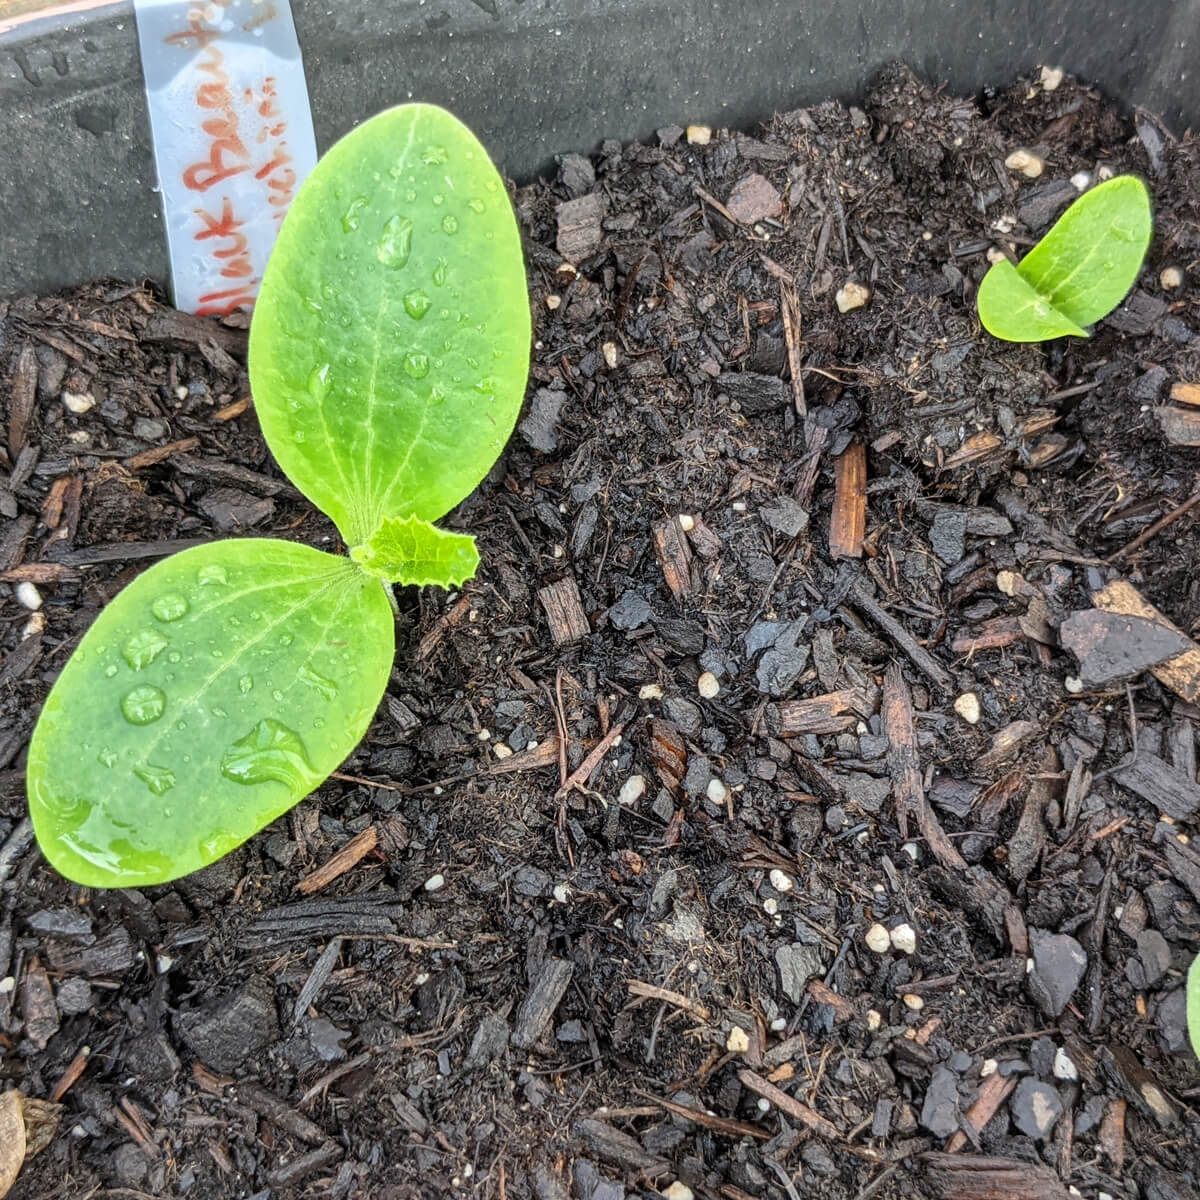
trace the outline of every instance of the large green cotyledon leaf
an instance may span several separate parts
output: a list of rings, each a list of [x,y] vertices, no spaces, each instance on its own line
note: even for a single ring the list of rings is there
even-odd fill
[[[530,321],[519,231],[501,179],[482,146],[462,123],[441,108],[415,103],[380,114],[339,141],[317,164],[284,223],[263,280],[250,336],[250,376],[262,430],[277,461],[305,495],[332,517],[349,546],[362,545],[388,517],[436,520],[469,494],[490,468],[516,423],[528,370]]]
[[[240,844],[315,788],[359,743],[383,694],[394,653],[393,618],[383,584],[345,559],[276,539],[221,541],[180,553],[145,572],[109,604],[83,639],[46,700],[32,740],[27,771],[30,809],[39,843],[53,866],[70,879],[95,888],[163,883],[207,865]]]

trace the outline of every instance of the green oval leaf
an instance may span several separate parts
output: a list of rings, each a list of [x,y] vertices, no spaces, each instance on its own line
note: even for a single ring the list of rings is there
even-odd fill
[[[1088,336],[1082,327],[1093,324],[1116,308],[1134,284],[1150,242],[1153,226],[1150,198],[1145,185],[1134,176],[1119,176],[1093,188],[1076,199],[1016,269],[1006,261],[995,264],[984,277],[976,299],[981,322],[992,335],[1009,341],[1038,341],[1063,335]]]
[[[392,518],[386,519],[364,544],[352,548],[351,557],[364,570],[388,582],[420,586],[435,585],[443,587],[460,586],[474,575],[480,563],[474,537],[443,530],[415,516],[402,519]]]
[[[212,543],[176,555],[146,571],[109,604],[82,640],[48,696],[30,745],[27,773],[28,802],[39,844],[51,864],[68,879],[94,888],[160,884],[208,865],[261,829],[318,785],[352,751],[369,724],[386,684],[394,652],[393,619],[383,585],[342,558],[279,540],[246,539]]]
[[[432,105],[414,104],[388,110],[364,123],[332,147],[303,184],[285,220],[264,277],[250,334],[250,373],[255,403],[265,437],[281,467],[306,496],[333,518],[349,546],[360,545],[389,517],[436,520],[472,491],[498,456],[518,416],[528,371],[530,322],[519,231],[501,179],[476,137],[452,115]]]

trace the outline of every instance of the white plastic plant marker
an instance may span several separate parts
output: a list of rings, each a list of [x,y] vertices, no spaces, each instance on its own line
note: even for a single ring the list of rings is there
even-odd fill
[[[177,308],[199,314],[224,314],[253,305],[275,237],[298,186],[315,164],[317,155],[304,70],[289,0],[135,0],[134,6]]]

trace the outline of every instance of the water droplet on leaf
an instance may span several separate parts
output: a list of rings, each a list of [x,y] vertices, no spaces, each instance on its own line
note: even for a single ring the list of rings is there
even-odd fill
[[[447,274],[447,263],[445,259],[441,257],[435,266],[432,275],[432,280],[435,286],[441,287],[445,285]]]
[[[393,269],[403,268],[407,263],[411,254],[413,225],[408,218],[395,214],[386,223],[376,249],[376,256],[381,263]]]
[[[122,714],[129,723],[140,726],[150,724],[162,717],[166,704],[166,696],[162,690],[152,685],[140,685],[132,690],[123,697],[120,703]]]
[[[428,146],[422,152],[422,161],[424,165],[431,166],[441,165],[447,162],[448,158],[448,152],[445,147],[437,146]]]
[[[114,751],[108,748],[103,748],[97,756],[97,761],[107,768],[111,768],[116,764],[118,757]]]
[[[176,780],[175,774],[167,768],[150,764],[141,764],[133,768],[135,776],[146,783],[152,793],[158,796],[163,795],[174,787]]]
[[[288,647],[294,643],[295,639],[293,634],[284,632],[279,638],[279,644],[284,647]]]
[[[220,770],[225,777],[236,783],[250,785],[270,781],[279,782],[295,790],[307,790],[313,782],[314,773],[304,744],[297,733],[273,718],[263,718],[248,734],[234,742],[222,758]]]
[[[452,214],[446,214],[441,221],[443,231],[449,235],[453,235],[457,233],[458,229],[458,221]]]
[[[239,680],[239,690],[242,694],[246,694],[250,692],[254,686],[252,677],[249,675],[243,675]]]
[[[138,672],[150,665],[168,645],[168,640],[156,630],[148,629],[132,635],[126,642],[122,651],[123,656],[130,667]]]
[[[112,678],[117,674],[119,667],[115,664],[110,664],[105,669],[105,677]]]
[[[183,618],[188,612],[190,607],[187,600],[181,595],[177,593],[167,593],[156,598],[151,605],[151,611],[156,618],[164,622],[172,622]]]
[[[282,702],[283,698],[283,692],[278,689],[274,689],[271,694],[273,699],[277,702]]]
[[[324,700],[331,701],[336,697],[338,690],[337,684],[332,680],[322,675],[304,663],[297,674],[300,682],[316,691]]]
[[[473,198],[468,201],[469,207],[475,212],[480,214],[484,212],[486,207],[483,201],[477,198]]]
[[[411,351],[405,356],[404,365],[406,373],[414,379],[421,379],[428,375],[430,367],[429,356],[421,352]]]
[[[350,203],[341,219],[341,225],[344,232],[348,234],[356,231],[359,227],[360,213],[369,205],[366,196],[358,196]]]
[[[202,586],[221,585],[228,585],[228,575],[225,567],[220,564],[208,564],[200,569],[197,575],[198,584]]]
[[[310,396],[315,400],[319,402],[323,400],[329,388],[331,367],[329,363],[323,363],[313,368],[307,379],[307,389]]]
[[[425,292],[418,288],[409,291],[404,295],[403,300],[404,307],[409,316],[415,320],[421,320],[431,307],[432,302]]]

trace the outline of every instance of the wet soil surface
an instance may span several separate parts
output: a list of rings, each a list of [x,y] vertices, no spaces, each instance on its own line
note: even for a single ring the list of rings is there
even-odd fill
[[[184,544],[254,532],[333,547],[334,528],[288,485],[270,459],[247,401],[244,329],[178,316],[143,288],[109,285],[0,305],[6,460],[0,482],[0,1050],[5,1084],[46,1102],[51,1142],[25,1166],[14,1197],[578,1197],[1151,1197],[1196,1196],[1200,1071],[1184,1037],[1183,972],[1200,947],[1200,856],[1193,847],[1200,688],[1200,508],[1157,526],[1198,489],[1194,380],[1200,379],[1200,148],[1072,83],[1031,79],[975,101],[951,98],[894,69],[855,107],[825,104],[701,144],[670,128],[653,142],[564,159],[559,178],[518,190],[537,336],[526,417],[494,472],[450,522],[478,533],[484,565],[462,595],[402,593],[395,670],[371,732],[336,778],[221,864],[165,887],[89,894],[59,879],[22,834],[25,746],[48,687],[103,604],[148,565]],[[1112,171],[1142,174],[1157,205],[1156,238],[1135,292],[1088,340],[1010,346],[980,332],[972,298],[994,248],[1022,253],[1087,182]],[[1021,147],[1045,165],[1035,180],[1003,165]]]

